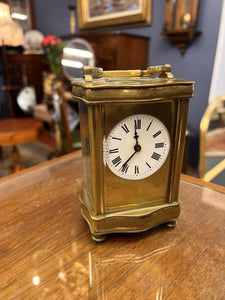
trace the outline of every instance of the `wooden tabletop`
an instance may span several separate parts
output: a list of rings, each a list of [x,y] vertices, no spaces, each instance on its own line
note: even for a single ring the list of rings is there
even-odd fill
[[[194,181],[189,177],[183,175],[180,186],[181,214],[175,229],[169,229],[163,226],[139,234],[113,234],[108,236],[105,242],[97,243],[92,240],[88,227],[80,213],[79,193],[82,179],[81,158],[81,153],[77,152],[20,172],[0,180],[0,299],[113,299],[133,299],[137,300],[150,299],[225,299],[225,188],[206,184],[199,180]]]
[[[24,143],[32,140],[36,140],[38,136],[38,132],[42,125],[42,123],[32,118],[9,118],[1,120],[0,121],[0,145],[6,146],[18,144],[20,143]]]

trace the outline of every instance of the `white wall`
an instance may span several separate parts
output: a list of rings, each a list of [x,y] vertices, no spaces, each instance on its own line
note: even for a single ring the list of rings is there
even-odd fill
[[[225,94],[225,0],[223,0],[222,12],[221,16],[219,33],[215,58],[213,71],[208,101],[209,102],[213,101],[215,98],[221,95]]]

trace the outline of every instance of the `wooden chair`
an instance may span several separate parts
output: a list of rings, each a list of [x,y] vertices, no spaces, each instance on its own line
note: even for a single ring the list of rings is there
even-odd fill
[[[53,102],[55,109],[55,113],[57,110],[58,114],[57,118],[58,117],[57,121],[59,128],[62,145],[62,149],[67,152],[72,152],[81,148],[80,132],[79,128],[70,128],[70,120],[69,122],[70,109],[72,113],[72,111],[69,106],[69,102],[72,98],[72,93],[70,92],[66,92],[61,85],[56,85],[54,86],[53,87]],[[79,118],[78,114],[73,117],[79,119]]]
[[[221,141],[221,136],[225,142],[225,95],[221,95],[213,100],[208,106],[204,113],[200,123],[200,151],[199,168],[199,172],[200,178],[206,181],[210,181],[223,171],[225,170],[225,158],[209,170],[206,170],[206,159],[207,155],[213,156],[215,152],[216,148]],[[213,145],[207,154],[207,140],[209,143],[209,138],[210,136],[214,138],[215,149],[213,149]],[[225,154],[225,147],[223,151]]]
[[[34,108],[33,115],[36,119],[49,124],[51,132],[55,139],[56,143],[56,148],[54,156],[58,156],[81,148],[80,135],[79,129],[71,130],[69,121],[68,117],[71,110],[69,106],[69,103],[72,98],[71,87],[68,87],[68,81],[65,81],[62,76],[55,76],[51,74],[43,76],[43,82],[44,98],[43,103],[39,104]]]

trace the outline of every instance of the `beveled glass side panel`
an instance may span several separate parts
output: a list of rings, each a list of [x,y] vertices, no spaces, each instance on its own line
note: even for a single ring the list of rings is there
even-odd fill
[[[126,117],[136,114],[149,114],[159,119],[166,127],[170,136],[170,150],[166,160],[162,167],[155,173],[149,177],[139,180],[129,180],[121,178],[112,173],[109,168],[105,166],[104,174],[105,182],[105,188],[104,192],[105,200],[105,212],[115,212],[115,211],[133,207],[145,207],[151,205],[163,204],[169,202],[169,198],[171,171],[173,160],[172,152],[173,154],[175,135],[177,110],[178,110],[178,100],[167,100],[163,101],[157,101],[149,103],[121,104],[104,104],[104,132],[105,140],[115,125]],[[128,153],[128,158],[131,153]],[[151,189],[151,195],[149,192]],[[174,199],[176,202],[178,199]]]
[[[83,102],[80,101],[79,104],[80,127],[81,136],[82,150],[83,173],[84,174],[83,179],[83,192],[87,195],[81,199],[84,201],[84,199],[89,202],[85,204],[87,204],[91,209],[92,205],[90,201],[91,201],[93,192],[92,189],[92,172],[90,154],[90,135],[89,131],[88,110],[88,105]]]

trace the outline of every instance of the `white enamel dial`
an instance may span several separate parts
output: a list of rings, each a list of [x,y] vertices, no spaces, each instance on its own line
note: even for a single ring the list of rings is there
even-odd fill
[[[104,158],[110,170],[116,175],[122,178],[130,180],[139,180],[150,176],[156,172],[164,163],[168,155],[170,147],[170,139],[168,131],[164,124],[160,120],[153,116],[145,114],[135,114],[137,115],[132,115],[124,119],[115,125],[108,136],[104,146]]]

